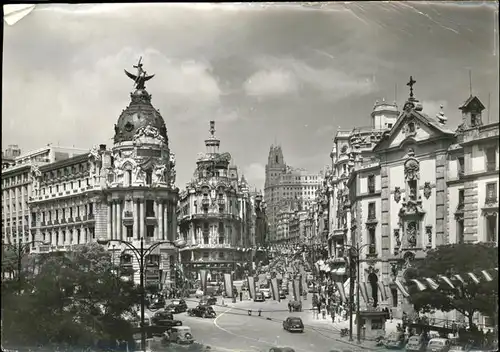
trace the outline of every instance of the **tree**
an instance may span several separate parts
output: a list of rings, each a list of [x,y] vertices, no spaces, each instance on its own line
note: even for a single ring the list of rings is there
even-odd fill
[[[98,340],[111,341],[118,339],[130,341],[133,333],[131,324],[123,319],[124,313],[133,311],[133,305],[138,302],[138,291],[132,282],[124,282],[117,275],[118,270],[111,265],[110,254],[97,244],[81,245],[72,252],[62,253],[52,253],[38,258],[39,272],[31,278],[24,280],[22,293],[18,294],[2,281],[2,304],[4,323],[4,336],[6,343],[15,344],[19,343],[43,345],[56,344],[68,344],[74,347],[82,347],[93,346]]]
[[[475,312],[479,312],[485,315],[495,317],[498,293],[498,275],[496,271],[488,271],[494,280],[488,283],[479,272],[498,267],[498,248],[487,243],[478,243],[476,244],[457,244],[442,246],[430,250],[424,260],[416,261],[411,269],[407,271],[406,279],[409,286],[410,299],[416,311],[429,312],[436,310],[447,312],[454,310],[458,311],[468,318],[469,326],[473,326],[473,317]],[[420,292],[411,279],[425,280],[425,278],[432,278],[440,285],[436,290],[428,289]],[[441,275],[451,278],[455,289],[437,278]],[[474,272],[481,281],[476,285],[466,273]],[[465,284],[453,279],[456,274],[460,275],[466,282]]]

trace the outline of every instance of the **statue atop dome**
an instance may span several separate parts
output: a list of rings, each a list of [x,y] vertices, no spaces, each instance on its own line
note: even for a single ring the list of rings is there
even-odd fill
[[[135,89],[140,90],[144,90],[145,88],[145,82],[149,80],[154,77],[154,74],[149,76],[147,76],[147,72],[141,67],[143,67],[142,60],[142,56],[141,56],[137,64],[137,65],[132,66],[137,69],[137,74],[135,75],[131,73],[126,70],[124,70],[126,75],[131,79],[135,81],[134,82]]]

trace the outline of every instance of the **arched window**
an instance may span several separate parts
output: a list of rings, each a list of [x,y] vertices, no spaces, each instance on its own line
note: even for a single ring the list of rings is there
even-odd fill
[[[276,164],[277,163],[279,163],[279,158],[277,154],[275,157]]]
[[[146,175],[146,185],[151,185],[152,183],[152,170],[147,170],[145,171]]]

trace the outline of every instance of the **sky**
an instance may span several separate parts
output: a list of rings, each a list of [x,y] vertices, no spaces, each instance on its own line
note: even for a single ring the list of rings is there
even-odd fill
[[[271,144],[281,144],[287,164],[317,172],[330,163],[329,155],[336,130],[371,125],[370,114],[376,100],[396,101],[401,107],[409,93],[406,84],[411,74],[417,82],[414,87],[416,98],[423,102],[424,112],[433,117],[443,104],[449,127],[454,129],[462,119],[458,108],[469,96],[471,89],[490,109],[489,121],[499,121],[498,14],[496,2],[484,3],[355,2],[351,3],[255,4],[102,4],[68,5],[39,4],[30,14],[13,25],[4,24],[2,95],[2,149],[15,143],[25,152],[48,144],[86,148],[99,144],[112,145],[113,127],[122,111],[129,103],[133,82],[125,76],[123,69],[133,72],[133,66],[142,55],[145,71],[156,76],[146,84],[154,106],[159,109],[167,125],[170,149],[176,154],[177,185],[182,189],[193,174],[198,153],[205,151],[204,140],[209,134],[209,120],[216,120],[216,134],[221,140],[221,151],[230,152],[235,163],[252,187],[263,188],[267,158]]]

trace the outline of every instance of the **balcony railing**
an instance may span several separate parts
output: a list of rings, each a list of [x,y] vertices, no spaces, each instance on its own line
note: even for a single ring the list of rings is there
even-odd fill
[[[54,226],[55,225],[58,225],[59,223],[59,219],[58,221],[57,219],[53,221]]]
[[[485,204],[493,204],[498,202],[496,201],[498,201],[496,196],[487,196],[485,200]]]
[[[61,219],[60,223],[61,221],[61,224],[65,224],[66,223],[66,219]]]
[[[133,212],[131,211],[125,211],[124,214],[124,218],[132,218],[133,216]]]
[[[208,206],[210,204],[210,200],[207,198],[203,198],[202,201],[202,206]]]
[[[87,219],[89,220],[93,220],[94,218],[94,214],[88,214]]]

